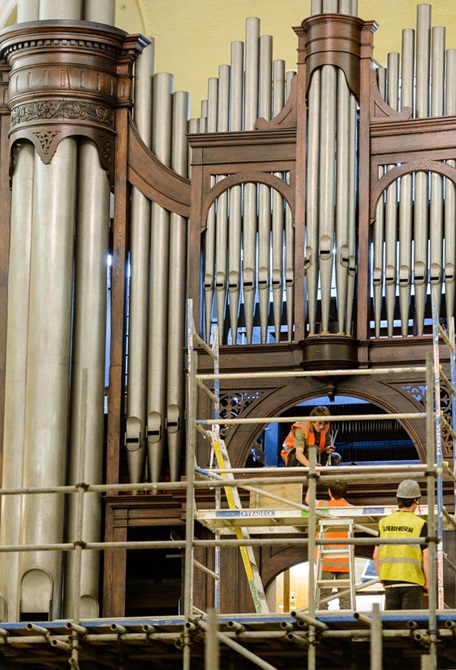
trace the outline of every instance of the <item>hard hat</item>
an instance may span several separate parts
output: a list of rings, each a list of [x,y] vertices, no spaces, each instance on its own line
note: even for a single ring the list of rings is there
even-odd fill
[[[342,460],[342,456],[337,452],[333,452],[328,456],[327,465],[335,465],[333,466],[339,465],[339,464]]]
[[[399,485],[397,490],[396,497],[407,499],[413,499],[421,497],[421,493],[419,485],[416,481],[409,479],[404,479]]]

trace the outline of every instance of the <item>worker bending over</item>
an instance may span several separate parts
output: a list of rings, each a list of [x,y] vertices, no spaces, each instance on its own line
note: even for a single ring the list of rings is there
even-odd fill
[[[420,609],[422,605],[422,596],[428,594],[428,548],[418,544],[396,544],[392,545],[382,545],[375,547],[373,558],[377,573],[385,589],[385,610],[397,610]],[[380,520],[379,524],[380,538],[426,538],[428,533],[426,521],[415,514],[421,495],[419,484],[415,480],[406,479],[401,482],[397,490],[397,495],[398,510]]]
[[[313,408],[309,416],[314,416],[323,417],[319,420],[313,421],[296,422],[292,425],[290,431],[284,441],[281,454],[286,466],[292,467],[297,466],[302,466],[309,467],[308,448],[311,446],[317,446],[317,464],[322,465],[326,465],[329,457],[334,451],[335,447],[331,444],[328,436],[330,424],[327,418],[330,414],[329,409],[324,406],[319,406]]]

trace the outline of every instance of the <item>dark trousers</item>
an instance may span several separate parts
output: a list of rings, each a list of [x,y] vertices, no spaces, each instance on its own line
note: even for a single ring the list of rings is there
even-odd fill
[[[385,610],[396,610],[421,609],[422,605],[422,598],[423,590],[420,585],[412,585],[396,586],[385,586]]]

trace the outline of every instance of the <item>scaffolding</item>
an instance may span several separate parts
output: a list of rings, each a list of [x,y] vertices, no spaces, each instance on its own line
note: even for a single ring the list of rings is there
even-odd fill
[[[452,668],[456,650],[456,610],[444,607],[443,562],[451,563],[441,543],[445,528],[455,528],[455,518],[443,505],[442,484],[444,476],[456,483],[455,471],[437,453],[442,427],[455,438],[452,419],[444,418],[439,402],[442,383],[451,390],[453,417],[455,406],[454,324],[449,324],[448,332],[435,323],[434,348],[425,365],[406,369],[426,375],[426,412],[384,415],[388,418],[427,422],[427,463],[418,465],[329,467],[320,472],[319,481],[326,484],[336,476],[350,481],[379,482],[387,479],[416,478],[427,483],[427,505],[421,512],[428,515],[429,536],[426,541],[431,555],[438,560],[430,560],[429,608],[399,615],[380,611],[376,605],[371,612],[327,613],[317,609],[315,574],[309,570],[309,606],[283,613],[258,610],[254,614],[220,614],[220,551],[226,547],[248,547],[251,552],[260,547],[289,545],[306,548],[308,557],[328,540],[315,538],[320,512],[316,507],[317,465],[312,449],[309,468],[264,468],[253,473],[251,469],[226,467],[227,459],[216,468],[201,468],[197,462],[197,437],[201,434],[209,440],[220,439],[219,426],[247,423],[261,424],[313,419],[309,417],[258,417],[221,419],[219,409],[219,388],[223,380],[253,376],[219,372],[217,343],[210,347],[195,333],[190,302],[188,320],[188,415],[187,474],[185,481],[141,484],[142,492],[186,491],[186,533],[185,540],[105,542],[85,542],[81,522],[75,541],[57,544],[1,546],[1,552],[47,551],[74,552],[80,575],[82,555],[86,551],[161,549],[180,549],[184,552],[183,613],[175,616],[85,620],[80,617],[80,580],[73,583],[73,613],[67,620],[38,622],[26,621],[0,623],[0,657],[9,667],[60,668],[135,668],[146,662],[159,670],[217,670],[224,665],[228,654],[235,654],[238,669],[256,667],[272,670],[306,666],[312,670],[320,663],[347,668],[346,645],[356,639],[357,667],[382,668],[382,657],[391,665],[399,647],[410,654],[410,668]],[[241,490],[279,502],[285,500],[266,488],[271,484],[307,484],[310,494],[309,506],[290,500],[272,516],[250,508],[245,516],[235,495],[232,510],[221,507],[221,492]],[[83,518],[86,493],[138,492],[138,484],[94,485],[83,482],[76,485],[35,489],[2,489],[1,495],[40,495],[77,495],[79,520]],[[341,540],[330,539],[330,543],[358,546],[388,543],[375,536],[376,523],[392,508],[382,506],[366,514],[354,508],[339,508],[349,510],[356,528],[364,534]],[[194,570],[201,570],[215,580],[213,607],[204,612],[194,606]],[[198,418],[198,393],[206,393],[214,405],[214,416]],[[197,508],[196,493],[203,489],[214,491],[215,508],[207,510]],[[202,349],[214,359],[214,373],[198,373],[198,349]],[[438,357],[442,340],[450,350],[450,379],[443,374]],[[195,549],[204,548],[213,551],[215,570],[195,560]],[[198,540],[194,531],[195,521],[210,528],[214,536]],[[324,371],[273,373],[279,376],[316,376],[328,374]],[[331,373],[341,375],[379,374],[376,370],[338,370]],[[380,372],[395,375],[406,370],[393,367]],[[331,421],[346,421],[348,417],[334,415]],[[258,378],[270,377],[272,373],[256,373]],[[369,420],[369,414],[350,418]]]

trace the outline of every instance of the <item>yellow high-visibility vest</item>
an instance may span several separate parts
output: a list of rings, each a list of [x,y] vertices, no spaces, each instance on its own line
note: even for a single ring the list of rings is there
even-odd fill
[[[421,545],[408,545],[381,545],[379,549],[379,576],[382,581],[391,581],[410,582],[423,586],[426,580],[423,569],[422,550]],[[413,513],[399,510],[379,521],[380,538],[409,538],[420,537],[425,520]]]

